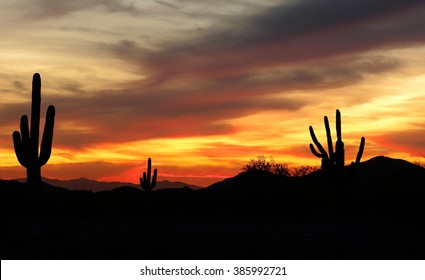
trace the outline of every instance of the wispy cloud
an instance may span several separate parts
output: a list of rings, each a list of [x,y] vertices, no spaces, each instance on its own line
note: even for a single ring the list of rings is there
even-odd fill
[[[347,60],[340,61],[334,65],[316,66],[311,69],[285,69],[256,76],[252,75],[183,82],[179,87],[169,88],[165,85],[154,87],[147,85],[142,81],[124,89],[86,93],[82,84],[72,81],[64,82],[60,88],[72,94],[53,95],[45,99],[46,104],[55,104],[59,109],[57,118],[68,126],[71,121],[77,127],[84,127],[79,135],[78,131],[67,132],[64,127],[55,140],[59,144],[74,146],[105,141],[119,142],[162,137],[200,136],[234,133],[236,128],[228,123],[224,124],[223,121],[267,111],[297,110],[311,101],[291,94],[291,91],[300,89],[309,90],[339,87],[358,82],[365,73],[382,73],[400,67],[400,63],[394,59],[385,59],[380,56],[356,61],[349,68],[345,67]],[[27,112],[28,104],[17,103],[9,105],[3,109],[0,116],[6,124],[11,125],[19,118],[15,112]],[[352,103],[365,101],[356,96]],[[287,94],[275,96],[277,92]],[[170,119],[174,125],[169,126]]]
[[[154,0],[154,2],[167,7],[178,10],[179,8],[178,6],[166,1],[158,0]]]
[[[45,18],[60,17],[79,11],[91,9],[98,7],[102,8],[106,11],[112,13],[116,13],[118,12],[130,14],[135,16],[140,15],[142,11],[132,3],[128,3],[123,0],[87,0],[65,1],[43,0],[37,0],[33,1],[26,1],[18,4],[27,11],[27,16],[34,18]]]
[[[204,35],[191,38],[182,42],[174,42],[155,51],[140,50],[138,59],[134,56],[135,46],[124,40],[116,49],[124,57],[130,53],[132,62],[139,61],[155,79],[160,80],[170,76],[183,75],[191,75],[197,77],[208,77],[212,75],[231,75],[235,73],[249,73],[261,67],[273,67],[283,65],[290,65],[315,59],[323,59],[336,56],[363,52],[375,49],[408,46],[425,43],[425,32],[418,32],[425,23],[425,6],[422,1],[355,1],[345,2],[329,1],[301,1],[263,11],[260,14],[233,18]]]

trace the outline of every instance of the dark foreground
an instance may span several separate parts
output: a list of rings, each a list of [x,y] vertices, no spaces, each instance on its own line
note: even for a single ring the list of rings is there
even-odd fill
[[[107,192],[70,191],[46,185],[38,189],[13,181],[0,181],[1,203],[1,259],[425,259],[424,217],[425,209],[425,169],[402,162],[386,162],[393,159],[381,158],[377,168],[376,162],[366,163],[356,179],[342,188],[330,185],[322,177],[320,172],[299,178],[286,178],[261,172],[243,173],[203,190],[193,191],[189,189],[159,190],[149,195],[138,189],[123,187]]]

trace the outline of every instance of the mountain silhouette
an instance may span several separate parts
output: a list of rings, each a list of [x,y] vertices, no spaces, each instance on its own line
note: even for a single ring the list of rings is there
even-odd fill
[[[140,185],[126,182],[105,182],[83,178],[67,180],[62,180],[46,178],[43,178],[43,182],[55,186],[65,188],[71,190],[84,190],[96,192],[101,191],[109,191],[120,187],[127,186],[140,189]],[[182,188],[188,187],[194,190],[201,189],[202,187],[195,185],[189,184],[182,182],[172,182],[168,180],[158,181],[157,184],[156,189]],[[26,182],[26,179],[17,179],[17,181]]]
[[[383,156],[378,156],[361,163],[356,180],[356,184],[370,184],[375,185],[379,183],[384,183],[388,185],[396,185],[398,184],[403,185],[407,188],[408,185],[413,182],[417,182],[417,184],[412,184],[409,188],[414,188],[417,186],[421,186],[421,181],[423,184],[425,169],[422,167],[401,159],[395,159]]]
[[[294,212],[299,213],[317,211],[313,214],[321,215],[323,211],[334,211],[335,216],[340,214],[344,215],[348,212],[357,214],[379,209],[400,215],[404,213],[409,215],[405,219],[413,219],[418,218],[420,211],[425,210],[424,205],[421,201],[425,196],[425,188],[423,184],[425,180],[425,168],[400,159],[379,156],[360,163],[358,175],[350,182],[344,186],[330,187],[327,178],[318,170],[301,177],[285,177],[262,171],[242,172],[235,176],[214,184],[201,191],[206,193],[210,196],[214,196],[216,200],[230,205],[238,201],[248,207],[254,203],[263,210],[257,209],[253,212],[262,212],[267,211],[279,214],[284,208],[287,216]],[[363,208],[357,208],[356,203],[362,204]],[[336,208],[344,211],[335,211]]]
[[[381,185],[403,187],[407,190],[416,189],[423,192],[425,189],[421,184],[425,180],[425,168],[401,159],[395,159],[383,156],[378,156],[360,163],[358,174],[352,183],[348,184],[351,187],[360,186],[373,188],[383,186]],[[271,188],[285,186],[298,186],[301,184],[308,188],[308,185],[314,185],[322,187],[327,184],[326,179],[322,174],[322,170],[317,170],[299,178],[295,178],[280,176],[263,171],[248,171],[239,173],[238,175],[213,184],[205,189],[212,190],[223,191],[227,188],[229,192],[244,191],[251,191],[259,193],[260,189],[267,190]]]
[[[96,192],[61,188],[45,183],[38,189],[16,181],[0,180],[1,248],[2,259],[425,259],[424,225],[425,169],[406,161],[384,157],[377,157],[360,163],[358,175],[348,184],[339,188],[330,187],[325,176],[319,170],[302,177],[286,177],[260,171],[244,172],[203,189],[195,191],[189,188],[159,189],[149,195],[139,187],[123,186],[107,191]]]

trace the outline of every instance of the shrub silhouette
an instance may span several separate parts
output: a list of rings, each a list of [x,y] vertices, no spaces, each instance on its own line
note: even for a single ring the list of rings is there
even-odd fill
[[[267,172],[272,173],[275,165],[274,159],[270,156],[270,161],[267,160],[266,156],[262,155],[258,155],[257,159],[252,159],[241,169],[247,172],[256,171],[263,171]]]
[[[151,158],[148,158],[148,163],[147,172],[143,172],[143,177],[138,179],[140,179],[140,184],[142,188],[143,189],[148,192],[155,188],[156,184],[157,173],[157,169],[154,169],[152,180],[151,179]]]
[[[351,163],[351,166],[347,172],[344,168],[345,164],[345,157],[344,142],[342,141],[341,122],[341,115],[339,110],[336,110],[336,122],[337,140],[335,144],[335,153],[333,150],[333,144],[328,119],[326,115],[324,119],[327,138],[328,148],[329,155],[325,150],[316,137],[312,126],[308,126],[312,140],[319,150],[319,152],[316,151],[313,144],[310,144],[311,152],[317,157],[322,159],[321,167],[324,174],[332,181],[336,183],[341,183],[346,180],[351,178],[355,175],[363,153],[365,142],[365,138],[362,136],[359,150],[356,157],[356,161]]]
[[[315,167],[309,166],[289,167],[289,165],[285,163],[281,164],[282,163],[276,163],[271,155],[268,160],[266,156],[262,155],[258,155],[256,159],[251,159],[246,165],[242,167],[242,170],[246,172],[252,172],[261,171],[281,176],[288,177],[299,177],[304,176],[318,169]]]
[[[39,74],[35,73],[33,76],[32,87],[31,121],[31,127],[29,127],[27,115],[23,115],[20,120],[20,128],[21,132],[15,131],[13,133],[14,150],[20,164],[27,169],[27,181],[30,185],[39,186],[41,185],[41,167],[46,164],[50,157],[51,153],[54,127],[55,109],[54,105],[50,105],[47,110],[43,135],[39,153],[39,134],[40,116],[41,94],[41,79]]]
[[[292,174],[287,164],[284,164],[276,163],[274,159],[270,155],[270,160],[267,160],[266,156],[262,155],[258,155],[257,159],[252,159],[241,169],[246,172],[250,172],[261,171],[282,176],[288,177]]]
[[[306,165],[302,165],[304,166],[295,167],[291,169],[291,177],[301,177],[309,174],[317,170],[318,168],[318,167]]]

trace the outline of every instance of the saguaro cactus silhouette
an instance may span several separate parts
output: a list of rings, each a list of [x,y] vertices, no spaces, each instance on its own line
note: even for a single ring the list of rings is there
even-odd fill
[[[20,132],[16,131],[13,132],[13,140],[15,153],[20,164],[27,169],[27,182],[31,185],[39,186],[41,183],[41,167],[46,164],[50,157],[51,153],[54,127],[55,109],[54,105],[50,105],[47,110],[43,135],[39,153],[39,133],[40,117],[41,95],[41,79],[39,74],[35,73],[33,76],[32,87],[31,121],[31,127],[29,127],[27,115],[23,115],[20,120]]]
[[[327,138],[328,148],[328,154],[323,147],[319,142],[316,137],[312,126],[309,126],[309,129],[312,140],[319,150],[319,152],[316,151],[313,144],[310,144],[310,148],[312,153],[317,157],[322,159],[321,167],[324,174],[328,177],[335,182],[340,182],[350,178],[354,175],[360,162],[363,152],[365,144],[365,138],[362,136],[359,150],[356,157],[356,161],[351,163],[351,167],[348,174],[344,171],[345,161],[345,157],[344,142],[342,141],[341,122],[341,115],[339,110],[336,110],[336,122],[337,140],[335,144],[335,151],[334,153],[332,139],[330,130],[329,123],[327,116],[324,117],[324,120]]]
[[[148,192],[155,188],[156,184],[157,173],[157,169],[154,169],[152,180],[151,179],[151,158],[148,158],[148,161],[147,172],[143,172],[143,176],[144,177],[140,178],[140,184],[142,188],[143,189]]]

